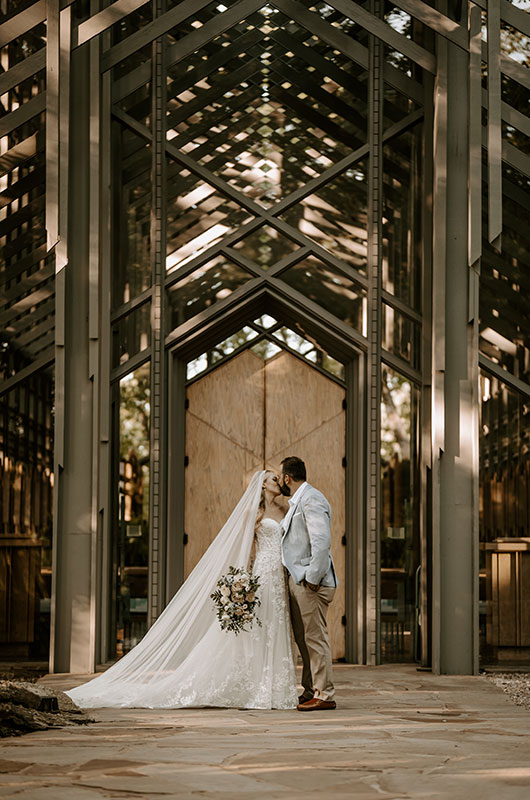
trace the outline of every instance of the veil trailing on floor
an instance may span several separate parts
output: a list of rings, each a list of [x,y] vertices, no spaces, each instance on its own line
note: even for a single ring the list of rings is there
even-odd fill
[[[220,577],[228,571],[229,566],[246,566],[250,556],[265,470],[260,470],[253,475],[247,489],[219,533],[184,583],[138,645],[106,671],[89,682],[66,692],[78,705],[86,707],[172,707],[171,697],[177,685],[192,684],[195,674],[201,680],[204,676],[204,658],[211,654],[212,658],[227,646],[234,643],[220,630],[210,595]]]

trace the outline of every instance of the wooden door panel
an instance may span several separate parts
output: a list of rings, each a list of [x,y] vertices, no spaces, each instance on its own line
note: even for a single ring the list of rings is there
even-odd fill
[[[327,420],[343,414],[344,389],[296,357],[286,352],[282,352],[266,363],[266,424],[267,458],[282,458],[290,454],[286,452],[294,444],[312,431],[317,429]],[[342,442],[340,461],[344,454],[344,442]]]
[[[186,453],[188,460],[186,471],[185,530],[189,541],[184,549],[184,573],[187,577],[227,519],[246,488],[250,476],[263,465],[263,361],[251,352],[246,351],[189,387],[187,394],[189,405],[186,417]]]
[[[263,360],[248,349],[188,387],[187,395],[190,411],[197,417],[238,445],[256,455],[261,466],[263,459],[263,397],[264,387]]]

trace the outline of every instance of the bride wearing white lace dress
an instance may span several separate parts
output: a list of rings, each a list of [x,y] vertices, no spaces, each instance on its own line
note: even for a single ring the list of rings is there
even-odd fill
[[[292,651],[288,599],[281,557],[281,510],[275,502],[280,494],[277,476],[270,472],[261,471],[254,474],[246,491],[224,526],[188,578],[138,645],[100,676],[66,693],[81,707],[109,707],[183,708],[208,706],[271,709],[295,708],[298,700]],[[248,565],[253,542],[257,545],[253,571],[260,579],[258,616],[263,623],[237,635],[221,630],[210,597],[218,579],[232,566],[239,567]]]

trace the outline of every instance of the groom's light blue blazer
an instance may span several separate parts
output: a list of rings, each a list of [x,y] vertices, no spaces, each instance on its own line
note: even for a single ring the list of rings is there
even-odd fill
[[[331,587],[337,587],[337,581],[331,555],[331,508],[325,496],[308,483],[288,515],[282,539],[282,561],[296,583],[300,584],[304,579],[313,584]]]

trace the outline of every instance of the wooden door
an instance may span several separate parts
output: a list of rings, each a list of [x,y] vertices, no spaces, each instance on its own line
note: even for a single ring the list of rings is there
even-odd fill
[[[281,459],[296,454],[306,462],[309,482],[325,494],[332,506],[332,551],[340,587],[330,608],[329,625],[334,659],[345,656],[345,634],[342,618],[345,613],[345,549],[341,541],[345,531],[345,479],[342,461],[345,451],[345,434],[344,389],[293,355],[283,351],[266,362],[248,349],[191,385],[188,390],[188,409],[186,419],[186,450],[187,454],[185,528],[188,540],[185,550],[185,575],[188,575],[217,533],[242,494],[253,472],[264,467],[279,471]]]

